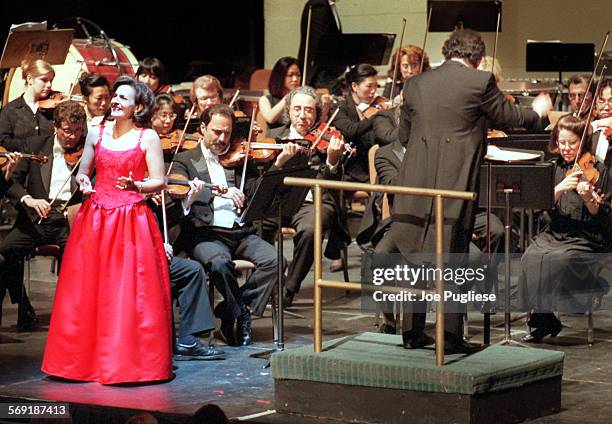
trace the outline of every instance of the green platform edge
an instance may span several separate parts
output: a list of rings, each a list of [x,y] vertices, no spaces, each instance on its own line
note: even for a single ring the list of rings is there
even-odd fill
[[[325,342],[321,353],[315,353],[312,345],[286,349],[273,355],[271,359],[272,375],[274,379],[304,380],[336,384],[443,393],[480,394],[520,387],[524,385],[562,375],[564,353],[541,349],[493,345],[473,355],[445,355],[446,364],[441,367],[435,367],[435,352],[433,348],[417,349],[402,349],[400,336],[366,332]]]

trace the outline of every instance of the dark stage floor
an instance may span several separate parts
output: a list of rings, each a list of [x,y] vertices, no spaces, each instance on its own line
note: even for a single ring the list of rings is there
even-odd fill
[[[215,403],[225,410],[228,416],[259,423],[317,423],[330,421],[275,414],[274,409],[273,381],[269,369],[262,369],[265,360],[250,358],[249,354],[271,347],[272,337],[270,310],[263,319],[254,320],[255,345],[249,348],[227,348],[227,359],[222,361],[202,361],[176,362],[176,377],[169,383],[135,387],[110,387],[92,383],[76,383],[49,379],[39,370],[46,337],[56,277],[49,273],[49,259],[35,259],[30,291],[33,304],[43,324],[41,330],[31,333],[16,333],[16,308],[5,299],[3,320],[0,329],[0,401],[11,399],[46,399],[119,408],[124,408],[123,415],[128,416],[135,410],[155,411],[166,422],[184,422],[204,403]],[[586,316],[562,316],[563,323],[568,325],[558,337],[538,348],[561,350],[566,353],[563,382],[562,412],[532,422],[556,424],[582,423],[611,423],[612,404],[612,311],[600,310],[594,314],[595,330],[595,343],[590,348],[586,343]],[[361,312],[359,295],[346,295],[341,291],[325,290],[324,295],[324,338],[332,338],[364,331],[375,331],[375,319],[372,314]],[[291,312],[301,314],[304,318],[286,316],[286,348],[312,342],[312,282],[310,274]],[[353,244],[349,250],[350,275],[353,281],[358,281],[361,250]],[[475,342],[482,339],[481,315],[470,314],[470,334]],[[504,325],[492,328],[492,341],[502,340]],[[515,323],[514,335],[517,339],[526,331],[522,320]],[[341,274],[326,273],[323,277],[341,280]],[[291,252],[291,242],[287,240],[284,247],[287,257]],[[493,316],[494,325],[502,322],[502,314]],[[608,296],[604,309],[610,309],[611,300]],[[97,408],[97,414],[105,414],[106,409]],[[325,272],[328,267],[327,261],[324,265]]]

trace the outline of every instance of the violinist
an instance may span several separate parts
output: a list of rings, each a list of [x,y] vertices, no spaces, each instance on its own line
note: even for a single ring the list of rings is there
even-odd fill
[[[79,86],[82,94],[85,100],[85,109],[87,116],[87,123],[88,127],[100,125],[110,108],[111,88],[107,78],[97,73],[84,73],[79,79]]]
[[[313,196],[310,191],[301,207],[291,219],[290,226],[296,229],[296,233],[293,238],[294,247],[293,258],[289,267],[285,288],[284,298],[285,306],[290,307],[294,297],[299,291],[302,282],[310,270],[313,262],[314,224]],[[319,97],[313,88],[307,86],[303,86],[291,91],[287,96],[287,113],[290,119],[290,123],[270,131],[268,135],[279,140],[287,140],[304,139],[312,128],[317,124],[322,108]],[[326,256],[332,260],[332,267],[341,266],[340,251],[351,242],[345,221],[340,219],[341,213],[338,192],[325,190],[323,197],[323,232],[332,229],[325,252]],[[327,151],[327,158],[321,161],[314,152],[311,162],[318,165],[319,177],[330,179],[339,179],[342,171],[339,160],[344,150],[344,142],[334,136],[330,141]],[[292,156],[298,153],[293,151]]]
[[[215,314],[221,318],[220,333],[225,342],[231,345],[248,345],[252,343],[251,319],[250,313],[262,316],[276,280],[277,255],[276,249],[256,235],[255,227],[250,223],[239,223],[237,209],[246,206],[246,194],[239,189],[240,182],[235,169],[223,169],[218,158],[229,150],[234,121],[234,113],[227,105],[219,104],[208,108],[201,116],[201,130],[203,140],[199,147],[176,155],[173,172],[182,175],[192,182],[196,179],[229,188],[227,192],[219,196],[214,196],[208,187],[196,196],[193,189],[181,203],[184,215],[181,232],[177,244],[184,246],[191,257],[210,270],[211,279],[225,300],[215,308]],[[232,259],[247,259],[256,264],[256,269],[241,289],[238,284]],[[277,159],[282,161],[285,156],[282,152]]]
[[[203,75],[194,80],[190,92],[190,99],[193,104],[196,104],[196,112],[197,116],[201,116],[203,112],[204,112],[214,105],[223,103],[223,90],[220,81],[215,77],[211,75]]]
[[[272,70],[268,84],[269,94],[259,98],[259,112],[264,119],[270,129],[282,126],[288,123],[289,119],[284,113],[286,109],[286,98],[288,93],[292,90],[300,86],[302,76],[297,59],[290,57],[282,57],[277,61]]]
[[[136,79],[141,82],[145,83],[155,95],[162,93],[168,93],[169,91],[167,70],[163,64],[158,58],[152,57],[148,57],[143,59],[139,62],[139,66],[136,72]]]
[[[14,270],[15,264],[22,264],[21,260],[39,246],[47,244],[56,244],[63,248],[67,240],[68,224],[63,212],[64,206],[81,203],[81,195],[74,177],[69,176],[74,165],[66,162],[66,151],[73,149],[84,141],[84,130],[86,122],[86,114],[79,102],[67,101],[62,103],[53,112],[53,123],[54,135],[32,137],[22,142],[25,150],[41,153],[48,156],[49,162],[43,165],[27,160],[22,160],[13,174],[14,183],[7,193],[7,197],[13,201],[18,212],[16,223],[10,232],[0,243],[0,273],[5,272],[7,276],[2,278],[2,297],[8,288],[13,303],[19,303],[18,328],[23,331],[30,331],[36,328],[38,321],[19,278],[12,278],[19,275],[19,270]]]
[[[419,47],[412,45],[402,47],[392,55],[391,65],[387,73],[387,81],[382,95],[388,99],[391,94],[394,72],[397,75],[394,93],[399,93],[407,79],[426,71],[430,69],[430,65],[428,55]],[[400,57],[398,65],[398,70],[393,70],[398,53]],[[423,68],[421,71],[421,61],[423,61]]]
[[[550,215],[550,223],[531,243],[521,259],[521,272],[519,278],[519,303],[524,310],[532,312],[527,324],[535,329],[522,340],[538,344],[547,336],[555,337],[562,329],[561,323],[553,313],[557,311],[581,314],[590,311],[592,297],[602,294],[603,289],[598,282],[597,277],[602,267],[599,253],[607,253],[609,246],[609,235],[606,223],[610,215],[610,189],[608,176],[603,165],[597,161],[592,168],[575,170],[574,165],[577,155],[579,160],[590,151],[590,140],[587,136],[581,147],[580,141],[586,125],[585,121],[570,115],[564,115],[557,123],[552,132],[549,150],[562,156],[556,162],[554,195],[555,203]],[[596,182],[585,181],[586,177],[593,179],[597,178]],[[601,196],[601,203],[596,200]]]
[[[38,108],[38,102],[48,97],[52,92],[52,83],[55,76],[55,72],[51,65],[42,59],[23,61],[21,66],[25,89],[23,95],[6,104],[0,111],[0,146],[4,146],[9,150],[21,150],[21,141],[33,136],[46,136],[51,135],[53,131],[50,119]]]
[[[577,74],[570,77],[568,84],[568,95],[570,103],[571,112],[577,114],[584,100],[582,107],[582,114],[581,118],[585,118],[588,113],[593,100],[593,96],[594,84],[588,92],[587,91],[589,80],[589,76]]]
[[[167,94],[160,94],[156,97],[151,123],[153,128],[160,137],[167,135],[173,131],[177,115],[173,98]]]
[[[349,88],[349,92],[345,102],[341,103],[337,116],[333,124],[345,137],[347,142],[352,143],[357,149],[357,157],[350,161],[345,170],[345,179],[361,182],[367,182],[369,178],[367,153],[369,149],[375,142],[375,135],[373,129],[373,118],[377,109],[372,104],[383,98],[376,96],[377,84],[377,70],[369,64],[360,64],[351,67],[346,77]],[[366,113],[374,110],[373,114]]]
[[[599,93],[595,101],[595,107],[596,119],[591,124],[593,131],[593,151],[599,160],[605,163],[608,168],[611,168],[612,162],[612,155],[609,153],[612,148],[612,77],[602,81],[600,86]]]

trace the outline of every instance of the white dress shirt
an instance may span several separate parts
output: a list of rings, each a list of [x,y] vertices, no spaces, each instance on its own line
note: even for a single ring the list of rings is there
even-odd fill
[[[71,172],[64,159],[64,151],[59,142],[56,135],[54,139],[53,152],[53,160],[49,193],[49,199],[53,200],[57,197],[58,200],[67,201],[71,198],[70,182],[69,180]]]

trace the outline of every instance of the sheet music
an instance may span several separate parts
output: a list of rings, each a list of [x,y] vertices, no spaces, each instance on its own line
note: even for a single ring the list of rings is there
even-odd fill
[[[528,161],[537,160],[541,158],[541,154],[538,152],[534,152],[518,151],[503,149],[493,145],[487,145],[487,153],[484,159],[494,161],[507,162]]]

